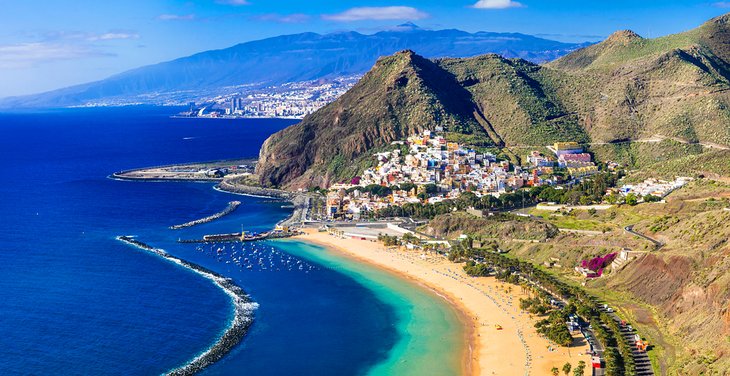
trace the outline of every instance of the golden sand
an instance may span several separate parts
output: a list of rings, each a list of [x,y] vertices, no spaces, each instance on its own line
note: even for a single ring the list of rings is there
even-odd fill
[[[574,344],[569,348],[557,346],[538,334],[533,324],[540,319],[519,310],[519,299],[526,296],[519,286],[503,283],[491,277],[468,277],[459,264],[454,264],[442,256],[401,249],[388,248],[381,244],[372,241],[340,238],[308,228],[299,239],[322,245],[363,262],[385,269],[402,277],[418,282],[441,295],[454,305],[462,314],[467,335],[464,354],[464,373],[474,375],[549,375],[552,367],[560,369],[568,361],[575,367],[580,359],[587,363],[586,374],[590,374],[589,346],[579,333],[574,336]]]

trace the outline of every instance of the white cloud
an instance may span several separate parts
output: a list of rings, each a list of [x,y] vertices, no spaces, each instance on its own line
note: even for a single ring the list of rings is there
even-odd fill
[[[227,5],[240,6],[245,5],[249,5],[250,3],[246,0],[217,0],[216,3]]]
[[[126,32],[110,32],[97,35],[91,35],[87,37],[87,41],[99,41],[116,40],[139,39],[140,35],[136,33]]]
[[[65,30],[67,31],[55,31],[35,36],[36,41],[0,45],[0,68],[26,68],[35,66],[39,64],[65,60],[72,60],[93,57],[108,57],[117,55],[104,51],[109,45],[108,41],[121,40],[135,40],[140,38],[139,34],[133,31],[125,30],[110,30],[103,33],[99,33]]]
[[[416,20],[426,18],[430,15],[413,7],[401,6],[387,6],[385,7],[355,7],[338,14],[322,15],[323,19],[332,21],[345,22],[367,20]]]
[[[114,40],[140,39],[140,35],[134,31],[124,30],[110,30],[104,33],[97,33],[77,31],[59,31],[49,32],[38,36],[43,42],[66,41],[86,41],[90,42]]]
[[[254,20],[261,21],[269,22],[286,23],[302,23],[308,21],[311,17],[308,15],[299,13],[295,14],[282,15],[273,13],[271,14],[266,14],[260,15],[253,17]]]
[[[162,14],[157,17],[158,20],[167,21],[190,21],[195,19],[195,15],[193,14],[182,15],[172,14]]]
[[[40,42],[24,43],[12,45],[0,45],[0,68],[25,68],[39,64],[62,60],[67,60],[91,57],[108,56],[114,56],[113,54],[105,53],[87,45],[79,45],[64,43]]]
[[[515,8],[524,7],[523,4],[516,1],[508,0],[480,0],[471,7],[481,9],[500,9]]]

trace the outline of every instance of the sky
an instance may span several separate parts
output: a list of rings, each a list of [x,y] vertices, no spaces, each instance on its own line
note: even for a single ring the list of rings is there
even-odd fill
[[[3,4],[0,13],[0,97],[29,94],[97,80],[137,67],[169,60],[207,50],[225,48],[240,43],[285,34],[308,32],[328,33],[349,30],[372,33],[409,21],[428,29],[454,28],[468,31],[519,32],[562,41],[599,41],[617,30],[630,29],[645,37],[655,37],[688,30],[715,16],[730,12],[730,1],[670,0],[518,0],[400,0],[392,1],[370,0],[149,0],[1,0]]]

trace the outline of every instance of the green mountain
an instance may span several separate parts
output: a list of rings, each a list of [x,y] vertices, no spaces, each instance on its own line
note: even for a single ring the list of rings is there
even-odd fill
[[[645,39],[630,31],[619,31],[600,43],[574,52],[546,65],[537,65],[521,59],[508,59],[492,54],[469,58],[428,60],[408,50],[379,60],[358,84],[336,101],[291,127],[272,136],[262,148],[257,172],[263,185],[290,187],[322,186],[354,176],[371,161],[372,152],[418,131],[442,126],[451,138],[480,146],[498,148],[514,160],[527,149],[562,140],[580,141],[601,150],[601,156],[612,157],[621,142],[664,138],[687,144],[730,145],[730,14],[710,20],[695,30],[654,39]]]
[[[373,69],[362,78],[355,86],[336,101],[307,117],[302,122],[273,135],[264,144],[261,151],[257,171],[265,185],[284,185],[297,186],[325,185],[335,180],[356,174],[359,159],[364,156],[369,157],[372,149],[382,147],[415,133],[441,125],[450,130],[461,133],[482,133],[481,128],[474,119],[468,93],[452,76],[447,74],[434,62],[419,56],[409,50],[379,60]]]

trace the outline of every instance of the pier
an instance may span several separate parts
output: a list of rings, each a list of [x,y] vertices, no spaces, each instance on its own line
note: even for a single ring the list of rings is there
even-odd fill
[[[210,222],[220,218],[233,212],[241,205],[241,201],[231,201],[226,208],[222,211],[207,217],[192,221],[188,222],[178,225],[170,226],[170,230],[171,229],[175,230],[193,226]]]
[[[179,239],[177,243],[215,243],[238,242],[247,242],[271,239],[276,239],[292,237],[300,234],[300,231],[292,231],[288,230],[284,231],[280,230],[275,230],[267,232],[255,234],[236,233],[204,235],[202,239]]]

